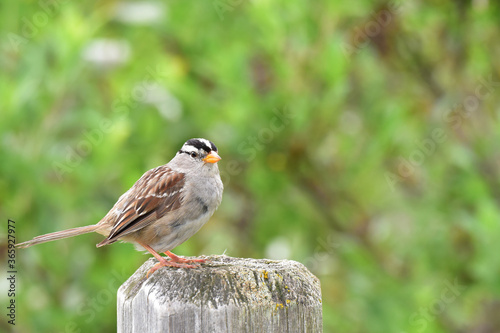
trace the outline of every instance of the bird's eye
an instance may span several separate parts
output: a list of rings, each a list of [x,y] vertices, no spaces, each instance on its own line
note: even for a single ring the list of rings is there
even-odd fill
[[[195,158],[199,155],[195,152],[192,152],[190,155],[191,157]]]

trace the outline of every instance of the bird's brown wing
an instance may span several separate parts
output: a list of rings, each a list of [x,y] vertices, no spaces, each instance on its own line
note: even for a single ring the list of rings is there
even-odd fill
[[[166,214],[179,208],[181,204],[183,197],[184,174],[175,172],[168,167],[164,166],[160,166],[145,173],[118,201],[102,222],[110,224],[113,226],[110,233],[107,238],[97,245],[98,247],[112,243],[124,236],[143,228]]]

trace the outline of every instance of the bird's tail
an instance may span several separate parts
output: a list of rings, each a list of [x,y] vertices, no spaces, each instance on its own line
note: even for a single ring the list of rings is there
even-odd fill
[[[31,240],[17,244],[16,245],[17,248],[24,248],[43,243],[47,242],[61,239],[75,236],[95,231],[100,227],[97,225],[90,225],[87,226],[69,229],[51,233],[42,235],[36,237]]]

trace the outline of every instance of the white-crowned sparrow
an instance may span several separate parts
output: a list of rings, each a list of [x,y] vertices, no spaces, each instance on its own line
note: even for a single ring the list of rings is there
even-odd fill
[[[188,260],[174,255],[171,250],[191,237],[206,223],[221,203],[223,188],[217,163],[220,159],[217,148],[211,141],[201,138],[188,140],[169,163],[147,171],[128,191],[121,196],[113,207],[98,224],[70,229],[39,236],[31,240],[15,245],[22,248],[38,244],[91,232],[97,232],[107,237],[97,247],[113,243],[118,240],[133,243],[138,250],[147,250],[160,261],[149,271],[148,276],[162,266],[190,268],[197,267],[188,263],[203,262],[203,259]],[[172,259],[167,261],[157,253],[164,252]]]

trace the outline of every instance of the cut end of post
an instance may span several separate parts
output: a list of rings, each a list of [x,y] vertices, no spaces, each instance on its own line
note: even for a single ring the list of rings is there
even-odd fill
[[[231,331],[254,332],[322,332],[322,307],[320,282],[305,266],[295,261],[239,258],[224,256],[210,256],[205,258],[207,262],[194,269],[181,269],[169,267],[163,267],[146,279],[147,272],[156,262],[155,258],[148,259],[118,290],[118,332],[227,332]]]

